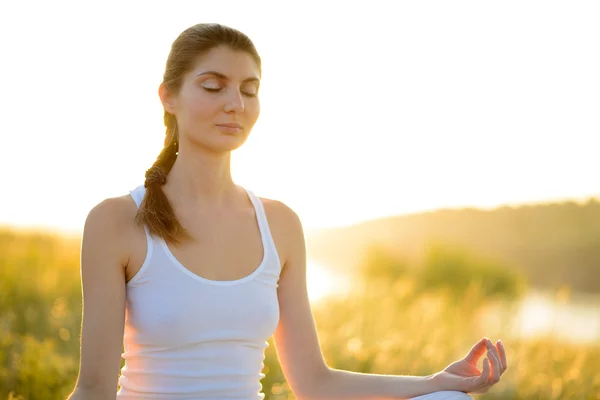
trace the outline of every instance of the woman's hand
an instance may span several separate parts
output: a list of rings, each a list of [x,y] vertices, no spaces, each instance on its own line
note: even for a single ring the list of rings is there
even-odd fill
[[[500,380],[500,376],[504,373],[507,368],[506,352],[500,340],[494,345],[488,338],[482,338],[469,352],[464,358],[451,364],[442,371],[433,376],[433,380],[441,390],[456,390],[468,393],[482,393],[486,392],[495,384]],[[483,369],[481,372],[477,366],[480,357],[487,352],[487,356],[483,361]]]

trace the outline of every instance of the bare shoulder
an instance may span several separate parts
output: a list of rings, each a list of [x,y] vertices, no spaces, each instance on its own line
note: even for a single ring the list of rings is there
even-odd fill
[[[300,248],[301,252],[304,247],[304,233],[301,221],[296,211],[282,201],[278,200],[260,197],[265,209],[271,231],[277,246],[280,253],[282,261],[288,260],[291,255]]]
[[[282,201],[278,200],[260,197],[261,200],[264,206],[270,225],[277,225],[281,228],[283,228],[288,231],[302,229],[301,221],[296,211]]]
[[[107,198],[103,200],[92,208],[88,214],[86,221],[87,226],[101,228],[99,227],[109,228],[122,228],[128,224],[133,222],[137,209],[136,205],[130,195],[124,195],[122,196]]]
[[[129,194],[122,196],[107,198],[95,205],[90,211],[87,216],[84,227],[84,241],[100,244],[98,243],[110,244],[112,249],[114,250],[125,265],[129,258],[129,252],[136,228],[134,220],[137,211],[137,207]]]
[[[89,215],[98,215],[107,218],[114,222],[122,222],[130,219],[135,216],[138,208],[130,195],[126,194],[121,196],[106,198],[92,208]]]

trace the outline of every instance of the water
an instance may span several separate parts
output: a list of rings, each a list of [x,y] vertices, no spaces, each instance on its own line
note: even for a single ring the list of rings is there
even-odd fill
[[[351,277],[342,274],[334,272],[329,269],[322,266],[315,262],[309,260],[307,264],[307,278],[308,292],[311,302],[316,303],[320,302],[325,298],[334,295],[343,295],[347,293],[351,283]]]
[[[500,321],[503,325],[508,326],[511,334],[520,337],[526,338],[544,336],[550,336],[558,339],[576,343],[600,343],[600,295],[585,295],[566,291],[552,292],[545,292],[537,290],[530,290],[523,300],[517,305],[512,314],[513,321]],[[332,271],[310,260],[307,266],[307,276],[309,297],[312,303],[318,303],[330,296],[347,294],[351,283],[351,277]]]
[[[540,291],[531,291],[523,300],[518,308],[518,312],[515,318],[514,333],[522,337],[533,337],[543,335],[548,335],[560,339],[580,343],[600,342],[600,296],[594,295],[585,295],[574,293],[569,295],[553,294]]]

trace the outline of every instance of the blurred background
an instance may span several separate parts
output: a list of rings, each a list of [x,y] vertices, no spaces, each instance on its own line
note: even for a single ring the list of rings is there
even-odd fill
[[[79,261],[80,235],[87,212],[104,198],[121,195],[143,183],[144,174],[163,147],[162,109],[157,94],[170,44],[182,30],[199,22],[220,22],[242,30],[253,39],[262,57],[261,115],[247,143],[233,155],[233,178],[259,195],[283,201],[297,211],[306,229],[309,291],[323,351],[329,366],[360,372],[429,375],[462,356],[481,336],[504,340],[510,367],[500,383],[480,399],[600,399],[600,205],[598,139],[600,132],[600,3],[592,1],[567,2],[541,1],[297,2],[240,1],[100,2],[1,2],[0,7],[0,71],[3,81],[0,171],[4,171],[0,200],[0,399],[50,400],[67,398],[77,378],[81,316]],[[266,354],[263,387],[267,400],[293,399],[271,343]]]

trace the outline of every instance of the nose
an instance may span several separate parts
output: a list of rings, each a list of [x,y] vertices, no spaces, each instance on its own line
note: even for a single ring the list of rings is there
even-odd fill
[[[230,113],[242,113],[245,108],[244,101],[241,92],[237,90],[233,89],[230,93],[227,99],[225,106],[225,112]]]

